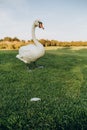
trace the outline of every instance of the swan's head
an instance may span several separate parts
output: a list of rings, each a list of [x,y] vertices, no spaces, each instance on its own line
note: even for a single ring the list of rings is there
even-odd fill
[[[36,27],[38,27],[44,29],[43,23],[39,20],[35,20],[34,25]]]

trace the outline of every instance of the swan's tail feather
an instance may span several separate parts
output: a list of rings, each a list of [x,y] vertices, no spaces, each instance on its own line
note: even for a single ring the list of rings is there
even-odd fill
[[[15,57],[19,59],[19,55],[15,55],[17,56]]]
[[[17,58],[25,63],[27,63],[27,61],[23,59],[24,58],[19,56],[21,55],[16,55],[16,59]]]

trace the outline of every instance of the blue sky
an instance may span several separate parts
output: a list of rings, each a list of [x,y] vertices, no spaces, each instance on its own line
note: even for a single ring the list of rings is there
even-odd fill
[[[0,39],[1,39],[7,36],[13,37],[17,37],[20,39],[22,39],[27,40],[32,39],[31,34],[31,30],[32,24],[34,20],[39,19],[44,23],[45,30],[37,29],[36,30],[36,35],[38,39],[42,39],[42,38],[51,40],[52,39],[62,41],[87,41],[87,0],[42,0],[0,0]]]

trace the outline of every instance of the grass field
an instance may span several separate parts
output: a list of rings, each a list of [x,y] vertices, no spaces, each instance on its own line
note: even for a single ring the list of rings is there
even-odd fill
[[[27,70],[26,65],[22,62],[15,58],[17,51],[0,51],[0,130],[87,130],[87,49],[79,50],[78,51],[74,50],[70,50],[67,48],[63,49],[46,51],[46,53],[44,57],[38,61],[39,66],[40,65],[44,65],[44,69],[39,69],[37,68],[30,72]],[[41,98],[41,101],[35,102],[31,102],[30,99],[34,97],[38,97]]]

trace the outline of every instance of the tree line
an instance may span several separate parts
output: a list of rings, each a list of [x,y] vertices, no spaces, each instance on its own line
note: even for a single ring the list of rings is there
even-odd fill
[[[33,40],[32,39],[27,41],[18,39],[17,37],[12,38],[10,37],[5,37],[4,39],[0,39],[0,49],[19,49],[20,47],[21,46],[26,45],[32,43],[33,45]],[[45,47],[52,46],[68,47],[75,46],[87,46],[87,41],[69,41],[71,42],[67,41],[62,41],[54,40],[40,39],[39,42],[41,42]]]

